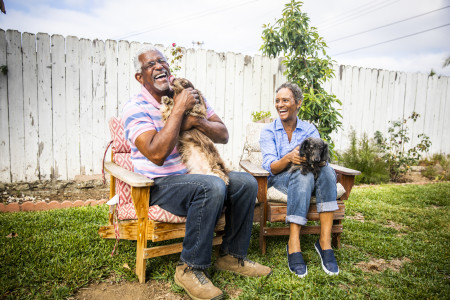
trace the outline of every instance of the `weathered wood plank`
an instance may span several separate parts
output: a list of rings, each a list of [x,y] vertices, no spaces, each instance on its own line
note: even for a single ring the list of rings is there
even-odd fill
[[[12,30],[8,30],[6,33],[7,46],[6,59],[8,71],[8,102],[9,116],[10,160],[11,169],[10,171],[12,181],[18,181],[26,179],[25,170],[25,143],[24,120],[24,102],[22,68],[23,65],[21,43],[21,35],[18,31]]]
[[[191,48],[186,50],[186,70],[185,77],[195,85],[195,84],[197,80],[196,74],[197,75],[196,69],[197,59],[196,53],[194,49]]]
[[[25,175],[26,181],[34,181],[39,179],[39,143],[38,120],[37,74],[36,39],[35,34],[24,33],[22,36],[23,74],[24,113],[23,111],[24,119],[25,147],[26,151],[25,160]]]
[[[93,174],[93,140],[92,136],[93,120],[93,99],[92,86],[93,82],[92,73],[92,56],[93,52],[92,47],[92,40],[81,39],[79,43],[80,59],[80,125],[81,123],[80,132],[80,170],[81,174]]]
[[[37,49],[37,73],[38,89],[37,93],[38,109],[38,120],[39,142],[38,157],[39,155],[39,178],[42,180],[48,180],[51,178],[53,166],[53,150],[54,146],[52,136],[53,127],[52,112],[52,94],[51,87],[52,67],[50,55],[50,38],[48,34],[38,33],[36,37]]]
[[[411,113],[415,111],[416,98],[415,97],[417,89],[417,74],[411,73],[406,74],[405,91],[405,98],[403,112],[403,118],[406,118],[411,115]],[[416,124],[411,124],[407,127],[409,127],[409,134],[410,142],[406,143],[405,147],[409,148],[412,143],[414,127],[416,127]]]
[[[262,57],[261,72],[261,87],[260,85],[261,93],[261,110],[264,111],[271,111],[273,106],[274,105],[271,105],[273,101],[272,96],[272,92],[273,78],[271,72],[271,65],[270,58],[265,56]]]
[[[442,131],[448,131],[442,129],[447,127],[442,127],[447,117],[448,120],[449,116],[444,114],[445,112],[446,101],[447,91],[447,78],[443,77],[439,77],[437,83],[437,90],[435,104],[433,108],[435,112],[434,115],[432,130],[429,134],[431,141],[441,141],[441,139],[446,139],[446,137],[442,136]],[[443,152],[439,147],[436,147],[434,153],[438,153]],[[450,137],[450,136],[447,132],[447,137]]]
[[[227,59],[224,53],[216,53],[215,56],[216,61],[215,84],[215,106],[213,107],[217,115],[224,121],[225,117],[225,110],[226,100],[225,96],[226,96],[225,92],[226,84],[226,73]],[[229,165],[229,162],[225,156],[224,149],[224,145],[222,144],[216,145],[219,152],[227,165]]]
[[[66,100],[67,98],[66,106],[67,112],[66,116],[67,140],[67,144],[66,148],[67,154],[67,173],[68,179],[73,179],[75,176],[80,174],[80,134],[81,136],[80,127],[80,60],[79,41],[77,37],[69,36],[66,40]]]
[[[131,62],[129,65],[130,68],[129,71],[130,76],[128,80],[129,80],[130,84],[130,92],[129,97],[125,100],[127,100],[132,96],[140,92],[141,88],[141,84],[135,79],[135,75],[136,71],[134,66],[133,61],[134,58],[137,53],[143,46],[141,43],[137,42],[131,42],[129,51],[130,55]]]
[[[117,48],[117,42],[112,40],[107,40],[105,46],[105,107],[106,105],[105,114],[105,121],[107,122],[110,118],[114,116],[118,116],[118,71]],[[109,132],[107,129],[106,136],[109,137]]]
[[[450,115],[450,100],[449,102],[450,96],[450,77],[446,77],[446,90],[445,99],[444,116],[443,124],[439,124],[443,130],[441,130],[441,136],[439,140],[437,140],[441,142],[439,149],[438,147],[434,148],[432,153],[436,153],[436,148],[441,153],[447,153],[447,155],[450,151],[450,140],[448,137],[448,131],[443,128],[450,128],[450,118],[446,117]]]
[[[59,35],[52,35],[51,40],[51,44],[52,80],[53,122],[54,122],[53,131],[54,157],[54,161],[53,174],[52,178],[62,180],[67,180],[67,151],[66,147],[67,143],[67,132],[66,119],[67,115],[66,108],[66,100],[65,61],[65,41],[63,36]]]
[[[438,82],[438,76],[434,75],[435,76],[429,76],[428,79],[427,92],[426,99],[429,101],[425,108],[424,114],[420,117],[423,118],[424,123],[422,132],[429,136],[433,143],[433,124],[437,116],[438,112],[435,107],[438,106],[438,102],[435,100],[439,99]],[[430,103],[434,103],[434,105],[429,105]]]
[[[252,84],[250,87],[252,92],[251,103],[251,107],[250,114],[253,112],[263,111],[261,104],[261,85],[262,57],[259,55],[255,55],[253,59],[252,70]]]
[[[252,70],[253,68],[253,60],[251,56],[246,55],[244,58],[243,81],[244,79],[243,86],[243,100],[242,98],[243,105],[242,110],[244,114],[243,114],[241,122],[241,128],[245,128],[248,123],[252,121],[251,113],[254,108],[253,104],[255,103],[252,92],[253,76]],[[245,137],[245,131],[241,130],[242,135],[240,138],[243,142],[243,137]]]
[[[118,80],[118,96],[118,116],[121,116],[122,112],[123,104],[130,99],[130,80],[134,80],[134,67],[132,73],[130,73],[130,64],[132,67],[134,63],[130,53],[130,46],[128,41],[119,41],[118,46]]]
[[[244,76],[243,72],[244,66],[244,58],[242,54],[235,55],[234,91],[234,95],[233,99],[234,105],[232,115],[233,130],[230,133],[230,137],[233,141],[232,145],[231,158],[232,163],[231,167],[236,170],[239,166],[238,165],[242,152],[244,144],[245,138],[245,130],[242,130],[246,124],[243,124],[243,120],[250,112],[243,110],[244,106],[243,105],[246,100],[244,98]]]
[[[277,112],[275,106],[275,100],[276,92],[275,92],[278,87],[282,82],[278,79],[279,71],[279,59],[277,58],[271,58],[270,61],[270,74],[271,78],[270,87],[271,87],[270,92],[270,96],[269,94],[270,100],[269,104],[271,115],[273,116],[277,116]]]
[[[101,164],[106,145],[109,139],[109,132],[107,128],[107,118],[105,108],[105,75],[106,77],[105,68],[105,45],[103,41],[98,40],[94,40],[93,43],[92,69],[93,79],[93,112],[95,112],[93,115],[92,131],[91,132],[93,140],[93,170],[94,174],[101,174]]]
[[[233,119],[235,100],[234,102],[235,92],[235,81],[234,79],[236,67],[236,54],[229,52],[226,55],[225,93],[225,115],[223,120],[228,129],[231,137],[234,130],[240,130],[233,127]],[[224,158],[228,166],[233,168],[233,164],[238,163],[235,161],[233,161],[232,150],[232,145],[233,144],[229,143],[224,146],[223,153],[225,157]]]
[[[9,126],[9,119],[8,112],[9,110],[7,85],[8,75],[0,71],[0,153],[2,153],[2,159],[0,159],[0,182],[11,182],[10,149]],[[0,66],[7,65],[7,44],[5,31],[0,29]]]
[[[204,96],[207,100],[210,106],[211,105],[215,111],[216,109],[216,84],[217,86],[216,79],[216,67],[217,61],[215,52],[211,50],[208,50],[206,54],[206,74],[205,72],[206,79],[205,88],[202,92]]]
[[[200,90],[200,91],[204,91],[206,90],[207,80],[206,76],[207,72],[207,64],[206,51],[203,49],[198,49],[196,52],[196,80],[194,84],[194,86]]]

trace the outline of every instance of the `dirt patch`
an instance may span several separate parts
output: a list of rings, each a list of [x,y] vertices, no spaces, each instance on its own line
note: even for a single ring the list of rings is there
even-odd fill
[[[141,299],[164,300],[170,300],[189,299],[188,295],[183,295],[177,294],[171,291],[171,284],[163,281],[150,280],[144,284],[141,284],[137,282],[122,281],[117,283],[94,283],[85,288],[81,288],[74,296],[68,299],[77,300],[101,300],[105,299],[118,300],[132,300]]]
[[[408,183],[428,183],[433,181],[426,177],[421,174],[421,169],[419,168],[417,168],[413,170],[408,172],[401,178],[401,182]]]
[[[390,261],[387,261],[383,259],[374,259],[368,262],[360,262],[355,265],[359,267],[359,268],[365,272],[378,273],[382,272],[388,269],[391,269],[392,271],[399,272],[404,263],[409,263],[412,261],[408,258],[404,257],[405,258],[398,259],[394,259]]]
[[[76,176],[74,180],[64,181],[41,181],[29,182],[7,183],[0,183],[0,203],[6,204],[13,203],[17,203],[21,204],[25,202],[32,202],[36,203],[42,201],[48,202],[55,201],[61,202],[66,201],[73,201],[80,200],[84,201],[89,200],[96,200],[109,199],[109,184],[103,184],[101,175],[91,175],[93,176],[79,175],[81,176]]]
[[[406,228],[407,228],[407,227],[394,222],[390,220],[388,220],[388,224],[384,224],[383,226],[390,228],[392,228],[398,231],[400,231]]]
[[[364,223],[365,222],[365,218],[363,214],[361,213],[357,213],[353,216],[348,215],[344,217],[347,219],[350,219],[362,222]]]

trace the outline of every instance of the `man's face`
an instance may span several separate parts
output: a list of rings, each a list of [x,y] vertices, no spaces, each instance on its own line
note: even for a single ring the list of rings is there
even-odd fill
[[[169,65],[166,59],[161,52],[156,50],[154,51],[149,51],[140,55],[139,60],[142,66],[140,73],[136,73],[135,78],[153,95],[157,95],[159,96],[166,95],[169,90],[169,80],[170,72]]]

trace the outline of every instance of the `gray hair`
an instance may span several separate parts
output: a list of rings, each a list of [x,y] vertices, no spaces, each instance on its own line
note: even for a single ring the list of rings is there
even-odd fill
[[[154,46],[152,45],[145,45],[139,49],[136,53],[133,60],[136,74],[141,72],[142,64],[139,59],[139,56],[145,53],[149,52],[156,51],[160,52],[163,56],[165,58],[164,54]]]
[[[289,89],[292,93],[295,101],[298,105],[299,101],[303,101],[303,96],[302,92],[300,88],[297,84],[289,82],[285,82],[287,83],[284,83],[276,89],[276,93],[278,93],[278,91],[284,88],[285,88]]]

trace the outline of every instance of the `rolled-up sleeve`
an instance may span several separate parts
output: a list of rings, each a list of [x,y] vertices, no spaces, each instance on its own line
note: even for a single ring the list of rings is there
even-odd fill
[[[262,167],[266,170],[272,175],[273,175],[271,171],[271,167],[270,167],[273,162],[279,159],[277,156],[278,151],[277,150],[276,145],[276,141],[274,132],[270,129],[270,128],[266,127],[261,130],[260,139],[260,147],[263,158],[262,163]]]

